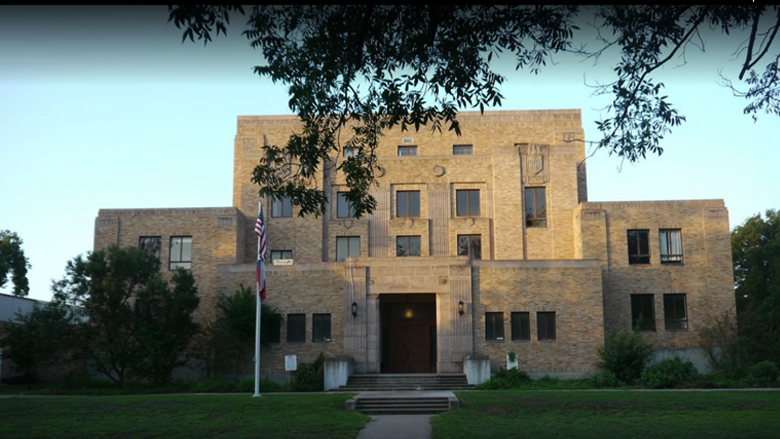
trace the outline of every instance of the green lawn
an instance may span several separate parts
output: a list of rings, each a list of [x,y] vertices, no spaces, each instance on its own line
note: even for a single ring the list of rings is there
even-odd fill
[[[268,438],[353,439],[369,418],[361,413],[344,411],[344,402],[352,395],[346,394],[267,394],[255,399],[249,394],[233,395],[203,395],[64,397],[14,397],[0,398],[0,439],[23,438],[110,438],[114,439],[133,438],[243,438],[257,437]]]
[[[480,392],[457,392],[462,408],[432,418],[433,439],[525,437],[537,439],[542,438],[676,438],[716,439],[721,438],[780,438],[780,392],[776,391],[484,391]]]

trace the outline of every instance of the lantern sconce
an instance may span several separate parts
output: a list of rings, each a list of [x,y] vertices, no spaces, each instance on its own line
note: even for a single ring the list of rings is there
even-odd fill
[[[464,303],[462,300],[458,302],[458,313],[459,315],[463,315],[464,313]]]
[[[351,313],[353,317],[353,318],[357,316],[357,303],[353,301],[351,305]]]

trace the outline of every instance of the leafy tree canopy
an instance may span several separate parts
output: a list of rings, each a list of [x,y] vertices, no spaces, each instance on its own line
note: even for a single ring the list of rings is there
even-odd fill
[[[614,81],[597,86],[597,94],[610,94],[613,102],[605,109],[609,117],[596,122],[602,136],[597,146],[630,161],[662,153],[661,139],[685,120],[662,92],[664,84],[653,79],[654,71],[684,54],[690,44],[703,48],[702,30],[711,29],[724,35],[749,35],[736,54],[742,65],[738,77],[748,88],[742,93],[726,78],[724,83],[749,101],[744,111],[755,116],[762,111],[780,116],[780,51],[775,39],[780,28],[780,6],[755,3],[700,6],[682,5],[645,6],[615,5],[592,7],[566,6],[383,5],[255,6],[247,12],[240,6],[169,6],[169,20],[183,31],[183,40],[211,42],[212,34],[226,33],[231,13],[247,16],[245,35],[253,48],[261,49],[266,64],[254,68],[257,74],[288,86],[290,109],[302,119],[302,130],[291,135],[286,145],[265,145],[265,156],[253,171],[253,181],[260,186],[260,196],[289,197],[303,215],[323,213],[328,199],[312,182],[330,155],[340,157],[336,169],[344,173],[349,190],[347,196],[358,217],[374,210],[377,201],[368,193],[378,167],[376,148],[383,131],[393,127],[418,130],[422,125],[440,131],[445,128],[459,134],[458,110],[500,106],[502,99],[500,87],[507,78],[495,72],[492,63],[500,56],[513,57],[517,68],[537,73],[561,51],[596,59],[609,48],[618,49],[621,58],[614,67]],[[581,44],[579,23],[596,29],[596,46]],[[348,158],[339,153],[346,147],[359,147],[359,153]]]
[[[29,285],[27,277],[27,270],[31,267],[21,247],[22,241],[15,232],[4,230],[0,230],[0,288],[4,287],[8,280],[10,272],[13,287],[13,295],[21,297],[27,296],[29,292]]]

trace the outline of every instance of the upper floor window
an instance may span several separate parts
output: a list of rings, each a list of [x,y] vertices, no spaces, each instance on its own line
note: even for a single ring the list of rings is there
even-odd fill
[[[420,191],[396,191],[396,217],[420,217]]]
[[[416,156],[417,154],[417,146],[398,146],[398,156]]]
[[[472,155],[472,145],[453,145],[453,155]]]
[[[170,238],[169,269],[174,270],[177,268],[191,269],[192,251],[192,236],[175,236]]]
[[[649,239],[649,230],[628,230],[627,232],[628,250],[629,264],[650,264]]]
[[[336,238],[336,262],[344,262],[349,257],[360,257],[360,236],[343,236]]]
[[[644,331],[655,331],[654,300],[654,296],[651,294],[640,294],[631,296],[631,305],[632,327]]]
[[[272,204],[272,217],[292,217],[292,204],[290,198],[284,197],[280,199],[274,198]]]
[[[480,216],[480,193],[479,189],[470,189],[468,190],[456,190],[456,212],[457,216]]]
[[[549,341],[556,340],[556,319],[555,312],[537,312],[537,333],[539,341]]]
[[[161,250],[161,236],[155,236],[151,237],[147,236],[146,237],[142,236],[143,237],[139,237],[139,243],[138,247],[142,250],[148,253],[153,255],[159,259]]]
[[[661,229],[659,232],[659,239],[660,261],[664,264],[678,264],[683,262],[683,255],[681,231],[680,229]]]
[[[458,235],[457,240],[458,256],[469,256],[470,259],[477,260],[481,260],[481,235]]]
[[[397,250],[396,255],[401,257],[406,256],[421,256],[421,236],[396,236],[397,246]]]
[[[544,187],[525,187],[525,205],[526,227],[547,227],[546,214],[546,192]]]
[[[664,307],[665,329],[670,331],[679,330],[687,330],[688,328],[686,304],[686,294],[664,294]]]
[[[504,337],[503,312],[485,312],[485,332],[487,341],[503,341]]]
[[[347,192],[337,192],[337,218],[350,218],[354,217],[354,209],[350,201],[346,198]]]
[[[511,339],[514,341],[526,341],[530,340],[530,323],[529,312],[511,312]]]

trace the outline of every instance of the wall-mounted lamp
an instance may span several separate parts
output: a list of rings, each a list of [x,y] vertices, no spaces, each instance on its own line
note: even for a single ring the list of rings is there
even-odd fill
[[[353,301],[351,305],[351,313],[353,317],[353,318],[357,316],[357,303]]]
[[[458,304],[458,313],[459,315],[463,315],[464,313],[464,303],[463,301],[459,301]]]

